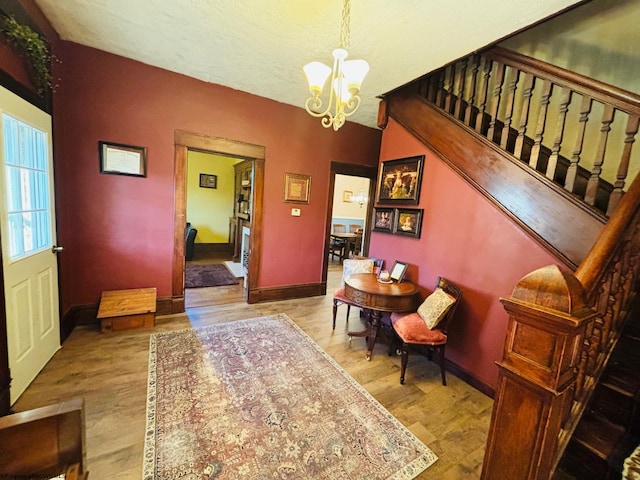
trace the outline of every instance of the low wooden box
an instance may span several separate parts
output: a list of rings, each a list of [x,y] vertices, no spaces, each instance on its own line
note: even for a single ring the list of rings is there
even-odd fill
[[[156,301],[156,288],[144,288],[136,289],[106,291],[102,293],[97,317],[101,322],[101,331],[104,333],[114,331],[139,328],[153,327],[155,323]]]

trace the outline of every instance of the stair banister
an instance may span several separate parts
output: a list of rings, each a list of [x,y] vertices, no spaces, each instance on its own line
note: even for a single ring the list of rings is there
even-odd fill
[[[640,249],[640,177],[636,177],[585,259],[574,274],[560,271],[556,266],[544,267],[526,276],[518,283],[511,297],[501,300],[510,316],[503,358],[498,365],[500,371],[482,476],[483,480],[507,478],[535,480],[549,479],[552,475],[614,346],[634,296],[633,289],[638,281]]]

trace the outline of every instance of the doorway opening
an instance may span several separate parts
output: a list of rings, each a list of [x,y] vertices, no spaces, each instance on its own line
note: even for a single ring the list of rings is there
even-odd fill
[[[187,200],[188,160],[190,152],[197,152],[236,159],[236,163],[251,162],[253,179],[248,205],[242,203],[251,215],[247,220],[249,227],[245,241],[247,255],[244,279],[239,288],[242,293],[225,299],[215,298],[201,298],[198,305],[189,306],[202,306],[242,300],[252,303],[252,292],[257,291],[261,251],[262,199],[264,187],[264,172],[265,150],[263,146],[253,145],[229,139],[182,131],[175,131],[175,162],[174,179],[175,183],[174,250],[172,284],[172,313],[179,313],[185,311],[186,226],[187,222]],[[199,174],[204,173],[210,177],[205,177],[205,183],[214,184],[213,173],[197,172],[199,181]],[[232,197],[234,202],[238,199],[235,192]],[[225,221],[230,222],[230,217]]]
[[[323,281],[326,285],[328,268],[331,263],[340,262],[332,253],[331,236],[335,224],[345,224],[345,230],[356,229],[356,225],[362,225],[362,236],[358,246],[354,245],[352,250],[350,241],[349,252],[342,250],[342,259],[349,255],[354,255],[357,250],[358,255],[366,256],[368,253],[370,233],[370,222],[373,205],[373,197],[375,190],[375,180],[377,176],[377,167],[332,162],[331,167],[327,214],[325,234],[325,253],[323,265]]]
[[[241,254],[248,252],[250,227],[253,160],[233,157],[188,149],[186,195],[185,276],[185,308],[226,303],[230,301],[244,301],[245,282],[249,256]],[[244,263],[238,261],[242,255]]]

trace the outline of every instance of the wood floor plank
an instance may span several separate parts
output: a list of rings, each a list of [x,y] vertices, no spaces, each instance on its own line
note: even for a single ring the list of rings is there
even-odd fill
[[[346,331],[363,327],[358,308],[352,308],[349,323],[345,323],[346,307],[339,308],[336,330],[331,329],[332,295],[250,305],[245,304],[241,283],[234,286],[188,289],[185,296],[187,311],[183,314],[156,317],[154,328],[116,332],[107,335],[100,333],[99,324],[76,327],[64,344],[12,408],[16,411],[23,411],[80,396],[85,398],[86,443],[87,463],[91,479],[140,480],[142,473],[146,404],[149,336],[154,333],[178,330],[284,312],[387,409],[437,454],[440,459],[417,479],[479,479],[493,403],[491,399],[447,371],[447,387],[442,387],[438,365],[418,355],[410,356],[405,385],[399,384],[400,358],[387,355],[387,344],[377,342],[370,362],[365,359],[366,344],[363,338],[354,338],[350,343]],[[329,268],[328,291],[332,292],[339,287],[342,266],[334,262]]]

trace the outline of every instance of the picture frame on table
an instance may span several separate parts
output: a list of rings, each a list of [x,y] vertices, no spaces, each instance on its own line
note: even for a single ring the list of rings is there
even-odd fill
[[[419,202],[420,191],[422,180],[423,166],[425,157],[423,155],[412,157],[383,161],[381,165],[378,181],[376,203],[404,205],[417,205]]]
[[[205,174],[201,173],[199,177],[199,186],[203,188],[208,188],[217,189],[217,175],[207,174]]]
[[[394,218],[395,210],[392,208],[382,208],[374,207],[373,212],[372,231],[379,232],[389,233],[393,233],[394,222]]]
[[[310,183],[311,179],[310,175],[291,173],[285,173],[284,194],[284,202],[289,203],[308,204],[310,196]]]
[[[398,261],[396,260],[393,265],[390,271],[390,279],[399,283],[402,282],[408,268],[409,264],[404,262]]]
[[[415,238],[420,238],[423,213],[423,209],[402,209],[400,208],[395,210],[394,234],[403,235]]]
[[[141,147],[103,141],[99,141],[99,151],[100,173],[144,177],[146,177],[146,147]]]

